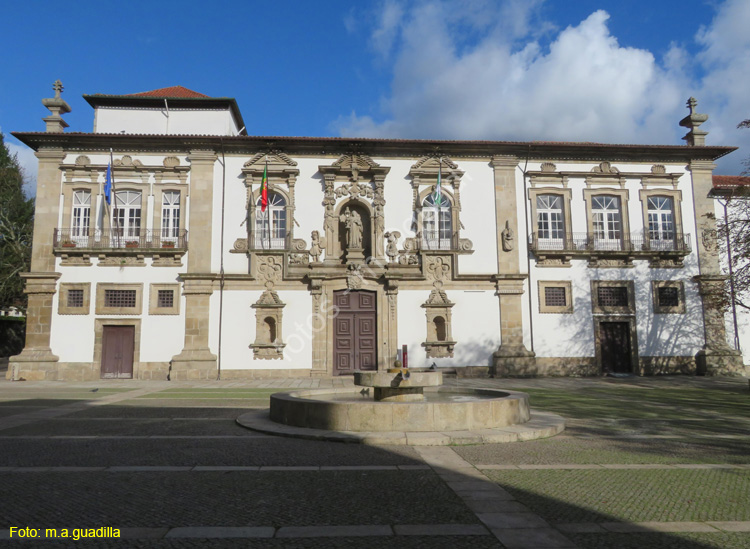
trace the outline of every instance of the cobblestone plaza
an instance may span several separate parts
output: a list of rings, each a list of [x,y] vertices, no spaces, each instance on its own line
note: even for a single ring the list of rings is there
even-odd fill
[[[456,446],[375,446],[293,439],[259,434],[236,425],[235,419],[250,408],[265,408],[272,392],[309,387],[332,388],[351,384],[351,379],[336,378],[206,382],[0,382],[0,517],[0,545],[38,547],[663,547],[688,548],[750,546],[750,396],[746,379],[684,377],[649,378],[517,379],[447,379],[452,386],[504,388],[529,392],[533,409],[564,415],[568,429],[556,437],[528,442]],[[44,539],[46,530],[101,528],[118,528],[120,538],[80,539]],[[39,529],[38,538],[10,538],[10,527]]]

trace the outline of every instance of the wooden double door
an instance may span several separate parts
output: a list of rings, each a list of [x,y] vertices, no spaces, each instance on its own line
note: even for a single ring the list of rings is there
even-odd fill
[[[333,356],[333,375],[351,374],[356,371],[377,369],[377,319],[376,292],[361,290],[353,291],[343,290],[334,292],[334,302],[337,308],[337,314],[334,321]]]
[[[135,326],[103,326],[102,343],[102,351],[101,378],[133,378]]]

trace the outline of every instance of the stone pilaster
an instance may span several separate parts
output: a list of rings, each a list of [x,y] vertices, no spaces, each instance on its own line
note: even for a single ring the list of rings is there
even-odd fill
[[[50,341],[53,297],[56,291],[56,286],[60,273],[50,272],[46,273],[21,273],[26,282],[24,291],[28,296],[28,300],[25,347],[21,353],[10,358],[6,379],[18,380],[22,378],[29,381],[50,380],[57,380],[57,363],[59,358],[51,352]]]
[[[309,286],[313,304],[312,356],[312,364],[311,377],[319,377],[327,375],[326,352],[327,341],[328,313],[330,307],[325,303],[326,297],[323,291],[323,282],[322,278],[315,278],[311,276]]]
[[[714,203],[708,195],[713,186],[712,175],[715,165],[708,161],[692,160],[689,165],[694,192],[697,232],[695,245],[698,252],[700,275],[693,279],[698,283],[703,306],[703,316],[705,336],[705,344],[703,349],[696,354],[697,371],[700,375],[742,375],[746,373],[741,353],[728,345],[726,337],[724,317],[720,301],[726,278],[721,272],[716,229]]]
[[[25,347],[21,354],[11,357],[7,376],[9,380],[23,378],[29,380],[56,379],[58,357],[53,354],[50,347],[50,331],[52,315],[52,302],[56,287],[56,282],[61,274],[55,272],[55,257],[53,253],[53,244],[54,230],[57,226],[61,176],[60,166],[66,152],[59,148],[44,148],[35,153],[39,160],[31,264],[31,272],[20,275],[26,280],[25,291],[28,295],[26,338]]]
[[[184,380],[217,379],[217,357],[209,350],[210,306],[210,298],[213,292],[213,279],[192,278],[187,275],[183,288],[183,294],[186,298],[185,305],[185,336],[184,347],[181,353],[172,358],[170,380]]]
[[[535,354],[527,349],[524,343],[522,313],[525,275],[499,275],[496,279],[496,294],[499,299],[501,334],[501,344],[498,349],[493,355],[493,366],[490,373],[495,377],[532,375],[536,373],[535,364]]]
[[[534,373],[535,355],[524,346],[522,312],[525,274],[521,274],[518,248],[520,237],[526,231],[519,231],[517,212],[516,173],[518,157],[497,155],[492,158],[496,205],[495,209],[496,215],[495,228],[496,232],[498,256],[497,294],[499,299],[501,332],[501,344],[493,356],[493,366],[490,371],[492,376],[527,375]]]
[[[209,350],[210,300],[213,290],[213,276],[209,274],[211,270],[211,242],[214,226],[212,220],[215,153],[209,150],[195,150],[190,153],[191,170],[190,181],[190,219],[188,259],[187,264],[188,272],[184,277],[183,294],[185,298],[185,341],[183,350],[172,359],[170,379],[174,380],[197,379],[215,379],[217,375],[217,357]]]

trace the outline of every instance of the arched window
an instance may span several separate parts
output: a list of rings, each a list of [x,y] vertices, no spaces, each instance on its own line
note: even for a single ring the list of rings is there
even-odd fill
[[[286,202],[283,196],[277,193],[268,192],[268,204],[265,212],[262,211],[261,204],[262,197],[259,197],[256,203],[255,214],[255,234],[254,241],[256,249],[285,249],[285,244],[287,231],[286,210]]]
[[[604,195],[592,196],[592,206],[594,241],[594,245],[596,249],[605,250],[620,250],[622,247],[620,198],[616,196]]]
[[[113,221],[112,226],[116,235],[123,238],[122,246],[130,239],[137,239],[140,237],[141,221],[141,191],[136,191],[124,190],[115,192],[115,207],[112,208]]]
[[[674,249],[675,230],[674,229],[674,215],[673,202],[671,197],[663,196],[650,196],[647,203],[648,229],[649,244],[651,249],[664,250],[669,250]]]
[[[73,201],[71,221],[71,235],[72,239],[82,246],[86,245],[88,241],[90,223],[91,193],[87,190],[76,190],[73,195]]]
[[[422,202],[422,245],[424,249],[450,250],[453,234],[451,212],[451,205],[445,194],[441,195],[439,204],[436,202],[434,193],[429,193]]]
[[[162,196],[161,241],[176,241],[179,235],[180,221],[180,191],[165,191]]]

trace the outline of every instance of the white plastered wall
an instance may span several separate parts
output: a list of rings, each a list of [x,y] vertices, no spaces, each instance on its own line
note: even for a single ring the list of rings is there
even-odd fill
[[[492,354],[500,343],[499,309],[498,300],[493,291],[455,290],[447,290],[448,298],[455,303],[451,313],[452,337],[457,343],[454,352],[454,358],[435,359],[426,357],[425,349],[421,345],[426,339],[427,331],[425,309],[421,307],[430,294],[429,290],[400,290],[398,296],[398,346],[408,345],[409,367],[429,367],[433,362],[442,367],[490,366]]]
[[[104,133],[194,135],[237,135],[238,129],[229,109],[200,109],[168,108],[154,108],[110,107],[100,106],[96,108],[94,133]]]
[[[153,268],[149,265],[151,260],[146,258],[147,267],[97,267],[97,259],[92,259],[92,267],[62,267],[58,258],[56,270],[62,275],[57,283],[90,283],[90,309],[88,315],[58,315],[60,292],[56,292],[53,298],[53,311],[50,343],[53,353],[59,356],[61,362],[93,362],[95,330],[95,319],[141,319],[141,339],[140,358],[141,362],[167,362],[182,350],[184,342],[184,320],[185,298],[180,296],[180,315],[149,315],[149,285],[153,283],[177,283],[179,274],[184,268],[159,267]],[[97,283],[120,283],[125,284],[142,283],[142,315],[96,315],[95,310]]]
[[[474,254],[459,256],[459,273],[464,274],[493,274],[497,272],[498,250],[496,223],[494,179],[494,170],[487,161],[463,161],[457,161],[459,168],[465,172],[460,184],[460,194],[462,210],[460,214],[460,219],[463,224],[464,228],[460,233],[462,238],[469,238],[473,244]]]
[[[269,360],[255,360],[250,346],[256,339],[256,310],[251,307],[262,294],[261,290],[244,291],[242,290],[224,291],[222,330],[222,360],[221,369],[226,370],[253,369],[312,369],[312,335],[310,327],[312,322],[312,300],[310,294],[304,291],[278,291],[279,298],[285,303],[281,332],[285,346],[283,359]],[[210,310],[212,319],[209,331],[210,349],[214,354],[218,354],[219,322],[219,311],[220,297],[219,292],[215,292],[211,297]]]

